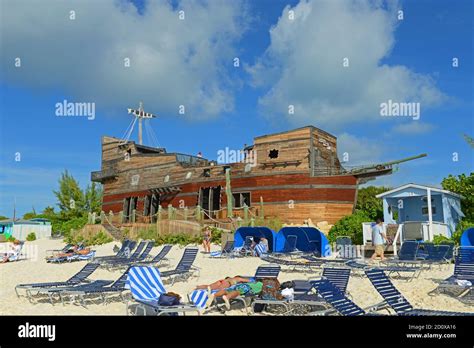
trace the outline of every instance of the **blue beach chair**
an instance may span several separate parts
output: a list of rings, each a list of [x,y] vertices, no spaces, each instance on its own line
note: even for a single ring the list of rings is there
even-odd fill
[[[470,315],[474,315],[469,313],[455,312],[433,310],[421,309],[414,309],[412,305],[408,301],[396,288],[384,272],[384,271],[377,269],[366,270],[367,276],[375,288],[382,297],[385,303],[393,309],[397,315],[414,315],[449,316]]]
[[[148,310],[152,310],[157,316],[174,313],[183,313],[184,316],[186,312],[195,312],[199,314],[199,308],[193,305],[161,306],[158,303],[161,296],[167,292],[161,279],[160,273],[157,268],[153,267],[134,266],[129,271],[127,283],[133,298],[136,304],[134,314],[137,315],[140,308],[145,316]],[[132,304],[128,303],[126,309],[128,315],[131,311],[131,305]]]
[[[193,265],[196,258],[198,252],[198,248],[186,248],[181,259],[175,269],[161,272],[161,278],[165,278],[166,282],[172,285],[177,281],[185,281],[194,274],[197,273],[198,278],[200,273],[200,268]]]

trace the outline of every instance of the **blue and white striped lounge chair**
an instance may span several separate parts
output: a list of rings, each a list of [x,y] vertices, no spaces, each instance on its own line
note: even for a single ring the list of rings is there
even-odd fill
[[[261,257],[264,255],[266,255],[268,252],[268,247],[267,245],[262,243],[258,243],[255,247],[255,250],[256,256]]]
[[[366,270],[367,276],[380,295],[381,295],[385,303],[395,311],[397,315],[412,315],[419,316],[423,315],[438,316],[453,316],[474,315],[474,313],[468,313],[444,311],[421,309],[414,309],[408,301],[396,288],[384,272],[384,271],[376,269]]]
[[[26,295],[30,300],[35,291],[43,288],[60,287],[64,287],[71,286],[83,283],[89,282],[88,278],[99,266],[98,264],[88,263],[78,272],[66,281],[62,282],[50,282],[38,283],[24,284],[20,284],[15,287],[15,291],[18,297],[20,296],[18,290],[22,289],[26,291]]]
[[[186,248],[181,259],[175,269],[161,272],[161,277],[166,279],[164,280],[172,285],[177,281],[185,281],[195,273],[197,273],[197,277],[199,277],[200,269],[199,267],[193,265],[196,258],[198,252],[198,248]]]
[[[158,303],[160,296],[166,293],[158,268],[152,267],[135,266],[130,269],[128,276],[127,283],[133,298],[136,303],[134,315],[137,315],[139,308],[143,310],[144,315],[146,315],[148,309],[152,310],[157,316],[173,313],[183,313],[184,316],[186,312],[195,312],[199,314],[199,308],[193,305],[161,306]],[[129,314],[131,307],[129,302],[126,309],[126,313]]]
[[[453,275],[442,281],[436,289],[430,293],[430,295],[443,294],[453,297],[463,302],[470,303],[474,303],[474,247],[463,247],[458,248],[456,251],[454,272]]]

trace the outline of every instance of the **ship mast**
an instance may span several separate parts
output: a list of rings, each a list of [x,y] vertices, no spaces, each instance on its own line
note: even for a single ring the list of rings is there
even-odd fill
[[[144,111],[143,105],[143,101],[139,103],[139,108],[137,109],[128,108],[128,114],[132,114],[135,118],[134,119],[129,127],[129,129],[126,133],[126,135],[124,138],[124,142],[128,141],[132,133],[137,120],[138,120],[138,136],[139,144],[143,146],[142,125],[142,121],[143,119],[147,119],[156,118],[156,116],[150,113]]]

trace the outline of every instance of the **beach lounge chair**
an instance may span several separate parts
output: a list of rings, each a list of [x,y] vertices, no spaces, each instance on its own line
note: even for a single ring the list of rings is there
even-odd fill
[[[21,289],[26,290],[26,296],[30,299],[35,291],[43,288],[60,287],[66,287],[88,282],[88,278],[99,266],[98,264],[88,263],[78,272],[66,281],[62,282],[50,282],[38,283],[24,284],[20,284],[15,287],[15,291],[18,297],[20,296],[18,290]]]
[[[302,261],[295,260],[291,260],[278,257],[273,257],[275,256],[267,254],[262,256],[261,255],[261,259],[267,262],[272,263],[278,264],[286,267],[285,270],[289,272],[294,272],[301,271],[305,273],[313,273],[320,270],[323,263],[319,261],[302,260]]]
[[[442,281],[436,289],[430,293],[430,295],[443,294],[453,297],[463,302],[469,303],[474,302],[473,290],[474,280],[474,247],[459,247],[456,251],[454,272],[453,275]]]
[[[109,297],[118,295],[123,303],[125,302],[125,298],[123,294],[126,289],[125,285],[126,285],[128,273],[130,269],[129,267],[115,282],[107,280],[96,280],[88,284],[80,284],[72,287],[48,289],[44,289],[40,292],[47,293],[52,299],[52,295],[57,294],[64,305],[66,297],[73,302],[78,302],[85,307],[86,305],[86,300],[93,300],[100,298],[103,304],[107,303]]]
[[[131,251],[135,248],[137,242],[129,240],[124,240],[121,247],[118,252],[114,255],[104,256],[94,258],[96,262],[105,262],[109,260],[115,260],[121,258],[129,258],[130,256]]]
[[[423,265],[422,260],[426,254],[420,253],[419,255],[419,248],[420,244],[416,241],[412,240],[404,241],[399,251],[398,256],[390,259],[387,259],[383,262],[393,264],[416,265]]]
[[[277,311],[281,314],[286,315],[290,313],[297,314],[305,314],[308,312],[314,311],[314,307],[321,308],[328,308],[327,304],[324,299],[311,291],[311,289],[317,286],[321,281],[328,280],[341,291],[346,294],[347,288],[350,277],[351,269],[347,267],[340,268],[327,267],[323,269],[323,273],[321,279],[308,281],[296,280],[292,282],[295,284],[294,291],[294,298],[292,301],[284,300],[272,300],[256,299],[253,301],[252,308],[254,312],[257,305],[265,305],[265,307],[279,307],[283,308],[283,311]]]
[[[132,254],[127,257],[126,255],[125,257],[126,252],[123,257],[118,258],[114,257],[107,259],[98,259],[101,265],[107,267],[108,264],[112,265],[118,262],[135,259],[140,255],[147,244],[147,241],[140,241],[140,242]]]
[[[299,256],[304,253],[303,252],[297,249],[296,244],[297,246],[297,236],[295,235],[288,235],[285,239],[285,244],[284,242],[283,250],[277,253],[273,253],[274,258],[275,257],[281,257],[288,256],[291,258],[294,256]]]
[[[158,303],[159,298],[166,293],[165,288],[161,279],[159,270],[154,267],[133,266],[129,271],[127,283],[135,303],[136,303],[134,315],[137,315],[140,308],[142,310],[144,315],[146,315],[148,309],[152,310],[158,316],[173,313],[180,313],[195,312],[200,315],[199,308],[193,305],[161,306]],[[131,307],[130,303],[127,303],[126,311],[127,315],[131,312]]]
[[[122,268],[128,267],[130,265],[137,262],[143,262],[147,260],[151,251],[154,246],[154,240],[146,242],[143,251],[139,254],[139,247],[137,247],[137,250],[132,254],[130,258],[126,259],[120,259],[109,262],[104,264],[107,269]]]
[[[219,251],[211,252],[210,255],[211,258],[228,258],[233,256],[234,255],[233,250],[234,252],[234,241],[232,240],[227,240],[225,244],[221,251]]]
[[[22,259],[26,259],[26,257],[24,253],[23,252],[24,241],[20,241],[18,250],[13,252],[11,251],[7,253],[6,252],[7,259],[6,257],[7,262],[11,262],[18,261]],[[1,263],[2,259],[0,256],[0,261]]]
[[[376,266],[363,262],[355,260],[348,260],[345,264],[355,270],[355,274],[361,275],[365,275],[365,270],[373,268],[383,269],[387,274],[389,276],[393,278],[404,279],[410,281],[418,277],[421,272],[421,267],[410,266],[398,265]]]
[[[254,252],[251,246],[252,246],[253,242],[253,237],[251,236],[246,236],[242,247],[236,248],[233,251],[233,256],[245,256],[254,255]]]
[[[315,282],[314,285],[318,293],[332,308],[316,312],[309,313],[315,315],[324,315],[331,314],[335,311],[344,316],[355,316],[367,314],[364,310],[347,297],[335,284],[326,279],[323,279],[318,282]]]
[[[161,278],[165,278],[166,282],[172,285],[177,281],[185,281],[196,272],[197,272],[199,278],[200,268],[193,265],[198,252],[198,248],[186,248],[181,259],[175,269],[161,272]]]
[[[243,276],[243,278],[249,278],[255,280],[267,278],[277,278],[281,270],[281,266],[274,264],[265,264],[267,265],[262,265],[258,267],[256,271],[254,276]],[[248,315],[249,313],[248,309],[252,302],[256,297],[254,296],[239,296],[231,300],[231,304],[237,302],[242,303],[245,310]],[[223,302],[224,302],[222,298],[217,298],[219,299],[215,299],[215,304],[217,309],[224,312]]]
[[[396,288],[384,272],[383,270],[376,269],[366,270],[367,276],[373,285],[382,297],[384,301],[383,303],[388,305],[395,311],[397,315],[420,315],[443,316],[448,316],[469,315],[468,313],[421,309],[414,309],[408,301]],[[374,305],[374,309],[377,310],[377,309]],[[470,314],[474,316],[474,313]]]
[[[138,266],[153,265],[158,265],[156,264],[164,265],[167,260],[166,256],[170,251],[172,249],[172,245],[166,244],[168,245],[164,245],[160,252],[154,257],[152,259],[144,261],[140,261],[133,263]]]
[[[347,259],[353,258],[352,251],[352,240],[350,237],[346,236],[336,237],[336,252],[338,252],[340,258]]]

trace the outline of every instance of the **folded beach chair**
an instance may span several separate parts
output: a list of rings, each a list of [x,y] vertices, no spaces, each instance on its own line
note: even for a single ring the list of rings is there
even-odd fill
[[[474,285],[474,247],[459,247],[456,251],[454,272],[453,275],[442,281],[436,289],[430,293],[430,295],[439,294],[444,294],[455,298],[463,302],[469,303],[474,302],[474,297],[473,293]]]
[[[353,258],[352,251],[352,239],[346,236],[336,237],[336,253],[337,251],[339,253],[339,257],[345,259],[349,259]]]
[[[100,266],[97,264],[88,263],[77,273],[67,280],[63,282],[50,282],[38,283],[24,284],[20,284],[15,287],[15,291],[18,297],[20,296],[18,290],[22,289],[26,290],[26,295],[30,300],[35,291],[43,288],[60,287],[64,287],[71,286],[82,283],[88,282],[88,277]]]
[[[120,259],[108,262],[103,265],[108,269],[121,268],[128,267],[134,263],[147,261],[147,259],[155,243],[153,239],[152,241],[145,242],[144,247],[140,254],[140,245],[138,246],[136,251],[127,259]]]
[[[175,269],[161,272],[161,278],[167,278],[166,281],[172,285],[177,281],[185,281],[196,272],[197,272],[199,278],[200,268],[192,265],[196,258],[198,252],[198,248],[186,248],[181,259]]]
[[[254,312],[257,305],[264,305],[267,307],[277,308],[277,312],[282,315],[293,314],[305,314],[314,311],[314,307],[321,308],[327,308],[328,306],[324,299],[316,293],[311,292],[311,289],[317,286],[321,281],[328,280],[341,291],[346,294],[347,288],[350,277],[351,269],[347,267],[341,268],[325,267],[323,271],[321,279],[308,281],[294,280],[294,297],[292,301],[284,300],[274,300],[256,299],[253,301],[252,308]],[[278,311],[278,307],[282,308],[283,310]]]
[[[383,298],[384,302],[383,303],[388,305],[395,311],[397,315],[420,315],[443,316],[474,315],[474,313],[468,314],[468,313],[421,309],[414,309],[408,301],[396,288],[384,272],[384,271],[377,269],[373,269],[365,271],[372,284]],[[373,307],[376,311],[378,306]]]
[[[232,257],[233,256],[243,256],[254,255],[254,252],[252,248],[251,247],[253,243],[253,237],[251,236],[246,236],[245,239],[243,246],[238,248],[234,248]]]
[[[232,240],[227,240],[225,244],[221,251],[219,251],[211,252],[210,255],[211,258],[228,258],[234,256],[234,252],[233,254],[234,248],[234,241]]]
[[[184,304],[173,306],[162,306],[158,304],[160,297],[167,292],[166,291],[158,269],[154,267],[133,266],[129,271],[127,283],[136,305],[134,314],[137,315],[139,309],[143,310],[143,314],[146,315],[148,309],[153,311],[158,316],[173,313],[179,313],[194,312],[200,314],[199,310],[196,306]],[[130,314],[131,303],[127,303],[126,311],[127,315]]]
[[[8,255],[8,262],[11,262],[18,261],[23,258],[26,259],[26,257],[23,253],[24,240],[23,242],[22,240],[19,244],[20,247],[18,251],[14,252],[10,252]]]

